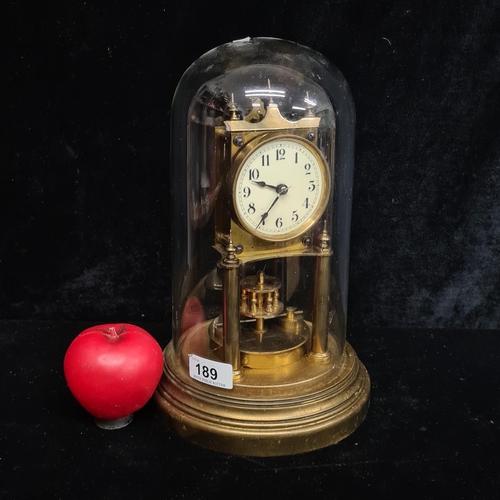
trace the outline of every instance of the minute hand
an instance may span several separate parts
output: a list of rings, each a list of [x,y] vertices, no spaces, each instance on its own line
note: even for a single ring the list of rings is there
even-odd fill
[[[262,213],[261,219],[257,226],[256,227],[257,230],[259,227],[265,220],[268,216],[270,211],[280,198],[280,195],[278,195],[274,200],[273,202],[267,211],[263,214]]]

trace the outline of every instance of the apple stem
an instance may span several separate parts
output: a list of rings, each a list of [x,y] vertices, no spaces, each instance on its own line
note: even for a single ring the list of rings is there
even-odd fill
[[[111,327],[109,327],[108,331],[111,340],[118,340],[119,336],[119,335],[116,330],[117,329],[113,326]]]

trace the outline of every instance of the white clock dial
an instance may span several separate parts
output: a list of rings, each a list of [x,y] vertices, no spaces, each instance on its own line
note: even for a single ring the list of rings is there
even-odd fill
[[[233,201],[236,214],[241,225],[248,231],[264,240],[286,240],[298,236],[312,226],[322,214],[327,204],[330,187],[327,164],[321,153],[314,145],[303,139],[293,136],[274,137],[262,143],[244,159],[236,175],[233,190]]]

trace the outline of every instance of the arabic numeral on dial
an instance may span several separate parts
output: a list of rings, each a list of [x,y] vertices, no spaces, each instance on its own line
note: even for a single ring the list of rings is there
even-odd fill
[[[306,175],[311,175],[311,171],[310,173],[311,168],[311,164],[308,163],[304,165],[304,168],[306,172],[305,176]]]
[[[243,190],[243,197],[247,198],[248,197],[249,197],[251,193],[251,189],[248,187],[244,187]]]
[[[248,213],[250,214],[254,214],[256,210],[254,204],[255,203],[250,203],[248,207]]]
[[[316,186],[313,180],[309,181],[309,183],[308,190],[310,191],[314,191],[316,187]]]
[[[261,160],[261,165],[264,166],[268,166],[270,165],[270,161],[269,154],[265,155],[262,155]]]
[[[299,217],[297,213],[297,210],[294,210],[292,213],[292,221],[295,222],[299,219]]]
[[[250,169],[249,172],[249,180],[251,181],[256,180],[258,179],[260,174],[258,169]]]
[[[303,206],[307,209],[308,207],[309,209],[309,201],[308,197],[306,197],[302,205]]]
[[[276,150],[276,159],[277,161],[286,159],[285,158],[285,149],[283,148],[281,148]]]
[[[283,222],[281,217],[278,217],[276,220],[275,224],[277,228],[281,228],[283,226]]]
[[[218,375],[216,369],[212,367],[213,368],[210,368],[204,365],[200,365],[200,363],[199,363],[195,365],[198,375],[199,375],[205,378],[211,378],[212,380],[216,380]]]
[[[295,152],[295,164],[299,163],[298,162],[298,152]]]

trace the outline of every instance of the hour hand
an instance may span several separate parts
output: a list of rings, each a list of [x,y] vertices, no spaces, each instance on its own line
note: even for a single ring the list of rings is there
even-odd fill
[[[267,182],[261,181],[251,181],[262,187],[268,187],[276,190],[277,188],[277,186],[272,185],[265,183]]]

